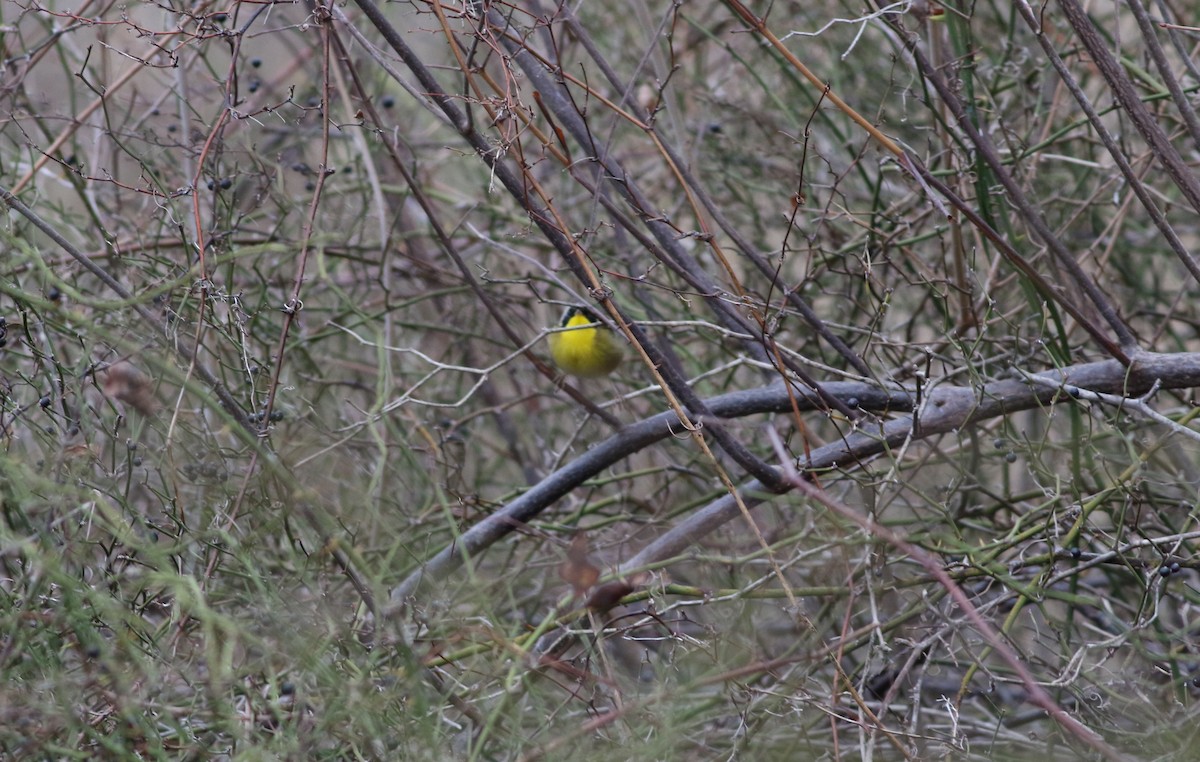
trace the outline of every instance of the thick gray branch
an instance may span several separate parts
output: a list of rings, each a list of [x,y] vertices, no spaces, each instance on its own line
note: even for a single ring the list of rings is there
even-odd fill
[[[918,402],[918,410],[860,428],[845,438],[812,451],[808,459],[797,464],[801,471],[837,467],[846,469],[909,441],[960,430],[984,420],[1073,399],[1065,388],[1069,386],[1101,393],[1138,397],[1158,383],[1163,390],[1200,386],[1200,353],[1161,354],[1138,353],[1128,369],[1115,359],[1036,374],[1058,385],[1033,384],[1019,379],[995,381],[979,387],[933,385],[919,402],[913,391],[888,391],[860,383],[829,383],[822,388],[851,406],[870,411],[908,411]],[[574,488],[625,457],[678,433],[678,418],[672,413],[663,413],[627,427],[552,474],[524,494],[474,526],[416,570],[391,592],[391,604],[384,614],[397,615],[423,582],[444,578],[464,562],[536,516]],[[718,527],[741,514],[733,497],[727,495],[693,514],[630,560],[627,569],[672,557]],[[772,386],[717,396],[706,403],[713,415],[728,419],[763,413],[789,413],[792,404],[784,386]],[[750,506],[768,497],[756,481],[742,487],[743,498]],[[822,407],[814,392],[796,397],[801,411]]]

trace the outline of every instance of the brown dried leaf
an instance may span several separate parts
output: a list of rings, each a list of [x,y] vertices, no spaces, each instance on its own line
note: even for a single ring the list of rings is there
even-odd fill
[[[148,416],[152,415],[158,410],[158,403],[154,396],[152,381],[128,361],[119,361],[98,374],[103,395],[129,405],[143,415]]]
[[[600,575],[600,570],[590,562],[588,543],[585,534],[580,532],[573,537],[567,552],[567,560],[562,563],[559,568],[560,577],[566,582],[571,585],[577,595],[582,595],[595,584]]]

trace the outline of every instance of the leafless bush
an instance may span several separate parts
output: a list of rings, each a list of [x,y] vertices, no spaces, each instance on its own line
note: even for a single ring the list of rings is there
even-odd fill
[[[714,758],[735,756],[861,758],[1188,758],[1199,682],[1196,603],[1198,322],[1197,37],[1183,3],[929,3],[440,3],[29,3],[0,5],[3,58],[0,195],[4,198],[2,544],[0,747],[10,756],[239,754],[252,747],[295,758]],[[626,361],[609,380],[564,379],[547,359],[544,340],[565,305],[586,304],[626,342]]]

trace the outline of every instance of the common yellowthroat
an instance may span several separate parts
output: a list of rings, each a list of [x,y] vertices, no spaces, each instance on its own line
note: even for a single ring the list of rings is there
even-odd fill
[[[597,321],[593,313],[583,307],[572,307],[567,309],[560,324],[565,330],[549,334],[549,348],[554,362],[565,373],[584,378],[595,378],[608,375],[622,362],[623,350],[611,330]]]

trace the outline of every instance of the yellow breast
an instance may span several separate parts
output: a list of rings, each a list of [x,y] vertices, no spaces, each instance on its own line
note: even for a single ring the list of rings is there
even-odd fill
[[[606,376],[618,367],[623,357],[622,350],[609,328],[595,325],[594,317],[585,310],[576,307],[568,310],[562,323],[564,330],[550,334],[549,343],[551,355],[556,365],[564,372],[578,377],[592,378]]]

